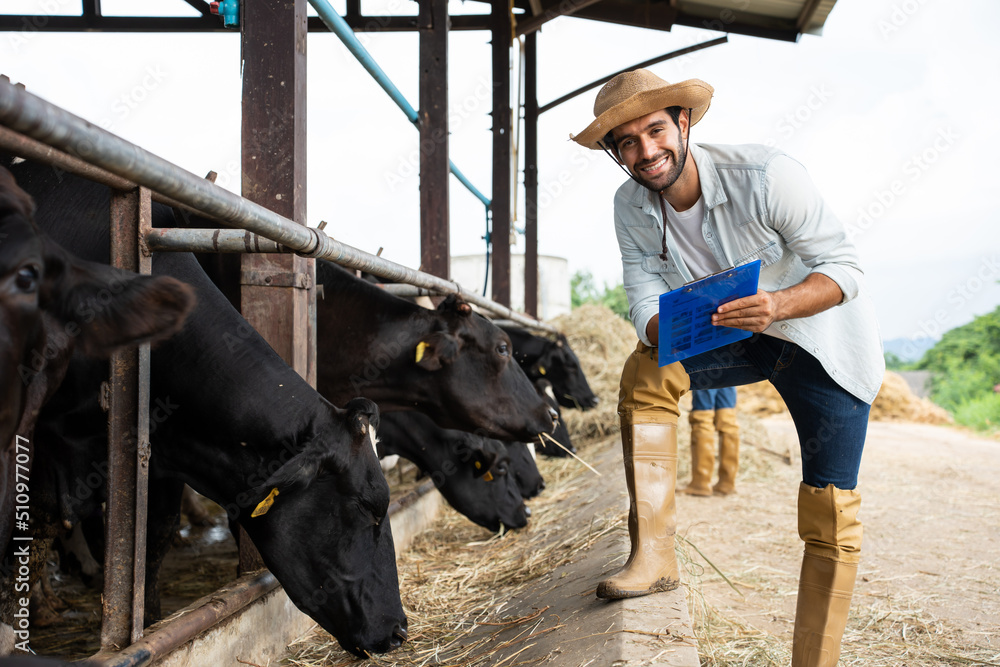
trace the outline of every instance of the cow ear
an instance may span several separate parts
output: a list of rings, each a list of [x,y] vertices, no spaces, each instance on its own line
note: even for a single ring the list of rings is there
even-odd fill
[[[477,450],[473,456],[474,477],[481,477],[485,481],[493,481],[494,477],[492,473],[492,469],[495,465],[499,456],[491,451]]]
[[[0,167],[0,217],[13,213],[22,217],[29,221],[33,220],[35,205],[31,196],[17,185],[11,172],[4,167]]]
[[[103,357],[122,347],[163,340],[180,330],[195,304],[194,292],[191,287],[171,277],[143,276],[75,258],[50,240],[45,239],[45,274],[40,297],[49,309],[66,327],[66,332],[76,338],[78,347],[89,356]]]
[[[458,354],[459,348],[459,341],[457,337],[445,332],[436,332],[424,337],[417,345],[415,351],[415,361],[417,365],[429,371],[435,371],[452,362]]]
[[[456,313],[465,316],[471,315],[473,311],[471,305],[458,295],[450,295],[438,305],[438,310],[443,313]]]
[[[287,494],[301,488],[306,488],[318,474],[323,459],[307,447],[305,451],[301,452],[293,457],[279,468],[265,483],[251,492],[251,498],[263,497],[250,515],[255,518],[266,514],[276,502],[281,502],[276,499],[283,493]]]

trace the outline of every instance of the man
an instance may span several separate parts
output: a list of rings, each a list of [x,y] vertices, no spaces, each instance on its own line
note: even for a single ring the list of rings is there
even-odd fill
[[[680,581],[674,551],[678,400],[689,388],[704,389],[770,380],[782,396],[796,424],[802,455],[802,480],[798,493],[798,530],[804,543],[793,645],[793,665],[834,665],[838,659],[860,555],[862,528],[857,516],[861,498],[855,489],[870,407],[880,386],[884,368],[880,338],[871,302],[864,292],[857,254],[843,227],[819,195],[803,167],[779,151],[756,145],[730,146],[691,144],[690,130],[707,112],[714,89],[702,80],[690,80],[671,85],[646,70],[618,74],[601,89],[594,106],[595,120],[573,140],[588,148],[606,150],[630,176],[615,196],[615,220],[632,320],[640,340],[623,369],[619,406],[626,479],[631,501],[629,516],[631,554],[622,572],[600,583],[598,597],[625,598],[675,588]],[[712,324],[753,331],[753,337],[659,368],[657,359],[659,295],[703,275],[761,259],[758,293],[721,305],[712,316]]]
[[[739,458],[739,428],[736,417],[736,403],[737,393],[734,386],[715,389],[692,390],[692,408],[689,414],[691,454],[691,481],[682,491],[687,494],[696,496],[729,495],[736,492],[735,483]],[[719,466],[718,481],[714,487],[710,485],[715,459],[716,433],[718,433]]]

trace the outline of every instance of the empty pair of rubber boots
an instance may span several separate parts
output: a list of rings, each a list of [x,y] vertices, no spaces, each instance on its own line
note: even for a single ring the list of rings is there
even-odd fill
[[[689,413],[689,422],[691,426],[692,477],[690,482],[682,491],[688,495],[709,496],[715,493],[725,496],[736,492],[735,481],[738,468],[740,440],[735,408],[724,408],[715,410],[694,410]],[[714,487],[710,486],[711,479],[715,463],[716,431],[718,435],[719,464],[718,481]]]

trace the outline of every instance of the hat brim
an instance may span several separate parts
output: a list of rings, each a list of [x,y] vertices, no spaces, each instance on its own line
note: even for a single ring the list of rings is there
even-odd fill
[[[578,135],[569,135],[572,140],[592,150],[599,150],[603,147],[598,143],[615,127],[667,107],[678,106],[691,109],[691,125],[696,124],[708,110],[714,90],[709,84],[696,78],[686,81],[638,93],[605,111]]]

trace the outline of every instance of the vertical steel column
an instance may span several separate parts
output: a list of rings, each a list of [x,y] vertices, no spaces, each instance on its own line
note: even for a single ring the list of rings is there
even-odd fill
[[[510,307],[510,276],[511,178],[511,120],[512,114],[510,106],[510,51],[512,35],[511,19],[508,2],[492,2],[491,6],[493,113],[493,149],[492,234],[492,300]]]
[[[420,159],[421,270],[436,276],[447,279],[449,275],[450,244],[449,240],[449,190],[448,65],[448,34],[450,26],[447,0],[425,0],[419,4],[419,49],[420,65],[419,104]]]
[[[243,112],[242,133],[242,196],[302,224],[306,221],[306,50],[307,29],[306,0],[257,0],[242,3]],[[314,290],[314,262],[294,255],[247,255],[242,257],[241,304],[242,314],[290,366],[315,386],[314,336],[308,325]],[[264,567],[255,551],[248,551],[249,539],[240,533],[241,573]]]
[[[105,565],[101,643],[103,649],[120,649],[141,638],[143,626],[149,446],[149,344],[113,353],[110,362],[109,430]],[[111,191],[111,264],[116,267],[147,274],[151,272],[151,259],[141,253],[137,238],[149,231],[151,224],[151,192],[144,187],[125,192]]]
[[[537,208],[538,176],[537,164],[538,156],[538,121],[539,115],[537,97],[537,32],[530,32],[525,37],[524,145],[525,157],[524,177],[525,197],[525,274],[524,278],[525,292],[524,301],[526,314],[538,318],[538,212]]]

